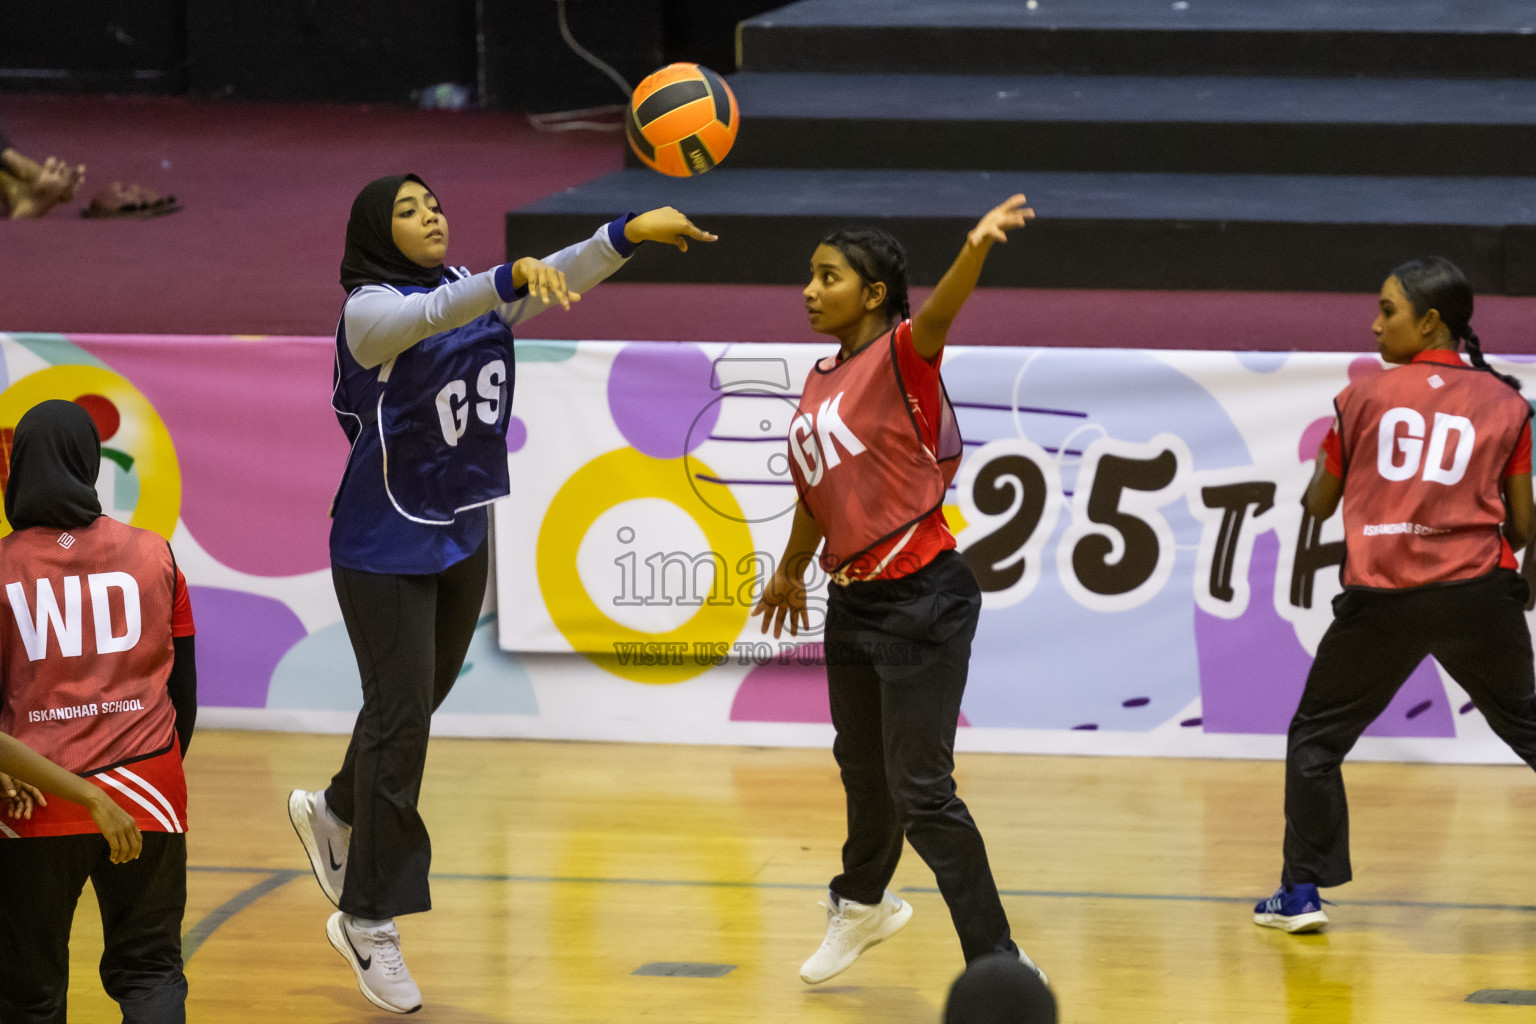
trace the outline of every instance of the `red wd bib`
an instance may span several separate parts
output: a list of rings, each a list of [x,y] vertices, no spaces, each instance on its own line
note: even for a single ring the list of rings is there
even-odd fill
[[[809,375],[789,435],[791,468],[803,502],[824,531],[823,568],[836,570],[939,508],[960,461],[961,441],[952,408],[941,387],[942,408],[937,454],[924,444],[915,417],[916,400],[909,396],[901,378],[896,355],[896,330],[911,330],[905,323],[841,362],[832,356],[818,362]]]
[[[185,788],[167,683],[174,659],[171,628],[176,571],[165,539],[102,515],[87,526],[67,531],[44,527],[25,528],[0,540],[0,728],[71,771],[90,775],[148,831],[182,831],[185,826]],[[1,823],[23,836],[95,831],[84,809],[62,800],[52,800],[28,822],[0,818]]]

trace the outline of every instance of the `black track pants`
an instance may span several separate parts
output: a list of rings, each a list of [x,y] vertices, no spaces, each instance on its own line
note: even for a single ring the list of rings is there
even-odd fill
[[[333,581],[360,672],[364,699],[344,761],[325,793],[327,805],[353,828],[340,909],[358,917],[380,919],[429,910],[430,839],[417,807],[426,756],[431,715],[448,695],[460,672],[484,599],[488,570],[487,544],[472,556],[434,575],[375,574],[333,566]]]
[[[959,554],[949,550],[912,575],[899,579],[830,587],[826,634],[826,656],[832,719],[837,732],[834,750],[847,797],[848,837],[843,849],[843,871],[829,886],[841,898],[868,904],[878,903],[897,868],[904,836],[933,871],[951,914],[967,962],[990,952],[1015,950],[979,830],[957,792],[953,777],[953,745],[982,598],[973,574]]]
[[[1523,759],[1536,768],[1536,680],[1524,607],[1528,587],[1513,570],[1497,570],[1492,574],[1462,583],[1397,592],[1349,590],[1334,598],[1335,619],[1323,637],[1288,734],[1283,882],[1334,886],[1351,880],[1347,803],[1340,765],[1363,731],[1378,717],[1423,658],[1431,655],[1470,696],[1495,732]]]
[[[0,840],[0,1024],[66,1024],[70,934],[77,903],[86,879],[91,881],[101,911],[104,945],[99,971],[105,991],[119,1003],[125,1024],[184,1024],[187,984],[183,971],[181,933],[186,902],[186,836],[178,833],[144,832],[141,857],[123,864],[111,864],[108,842],[98,834]]]

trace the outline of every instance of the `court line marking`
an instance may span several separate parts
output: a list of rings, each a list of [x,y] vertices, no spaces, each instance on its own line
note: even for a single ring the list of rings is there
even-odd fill
[[[1084,891],[998,890],[1001,896],[1050,898],[1158,901],[1256,904],[1263,898],[1232,896],[1182,894],[1110,893]],[[1435,901],[1350,899],[1346,900],[1325,900],[1327,904],[1348,907],[1364,907],[1445,910],[1467,910],[1521,912],[1536,912],[1536,905],[1444,902]],[[903,887],[902,892],[939,893],[937,887]]]
[[[503,883],[630,885],[637,886],[766,889],[824,891],[826,883],[806,883],[630,878],[618,877],[451,873],[432,873],[429,879],[441,881],[471,881]],[[1167,893],[1124,893],[1088,891],[1000,889],[1001,896],[1066,899],[1227,903],[1252,904],[1259,901],[1254,897]],[[1495,903],[1470,903],[1412,900],[1350,900],[1327,901],[1342,906],[1442,910],[1468,910],[1498,912],[1536,912],[1536,905]],[[285,879],[305,874],[303,870],[228,866],[189,865],[189,872],[284,874]],[[910,893],[939,894],[937,887],[906,886],[897,891]]]
[[[184,963],[190,961],[196,952],[220,926],[260,898],[294,879],[312,873],[295,869],[236,869],[243,873],[260,873],[269,876],[246,888],[207,914],[195,925],[184,934],[182,940],[182,957]],[[188,865],[188,871],[209,871],[210,869]]]

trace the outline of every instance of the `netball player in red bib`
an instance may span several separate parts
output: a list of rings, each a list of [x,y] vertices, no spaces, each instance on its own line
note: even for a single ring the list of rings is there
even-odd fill
[[[1430,655],[1465,689],[1496,733],[1524,760],[1536,768],[1536,681],[1524,609],[1529,591],[1512,555],[1536,535],[1531,479],[1531,410],[1514,378],[1490,370],[1471,327],[1472,293],[1459,268],[1434,256],[1398,266],[1381,288],[1373,329],[1381,357],[1398,368],[1355,381],[1336,397],[1336,422],[1323,443],[1304,502],[1313,517],[1326,520],[1342,502],[1346,553],[1340,574],[1345,589],[1334,601],[1335,619],[1321,641],[1288,735],[1282,885],[1255,908],[1255,923],[1292,932],[1317,931],[1328,923],[1317,888],[1343,884],[1352,878],[1342,760],[1420,662]],[[1470,366],[1456,352],[1464,343]]]
[[[960,436],[938,372],[949,327],[975,285],[990,248],[1034,215],[1017,194],[987,213],[970,232],[960,254],[915,316],[908,311],[906,257],[897,240],[880,230],[838,231],[815,248],[804,298],[812,329],[838,339],[841,351],[818,362],[807,378],[789,439],[791,468],[801,497],[782,559],[755,610],[776,636],[810,627],[803,578],[819,546],[821,566],[831,574],[824,640],[835,748],[847,799],[848,828],[841,872],[829,885],[827,937],[799,972],[808,985],[831,979],[907,923],[912,908],[887,890],[906,838],[934,872],[968,960],[1004,951],[1030,963],[1012,940],[980,833],[953,782],[953,746],[981,600],[979,587],[945,523],[941,504],[961,456]]]
[[[0,777],[7,813],[0,817],[0,1023],[66,1024],[70,929],[83,884],[90,879],[100,907],[104,944],[99,977],[128,1024],[174,1024],[185,1020],[181,927],[186,899],[186,786],[181,763],[194,720],[196,682],[191,613],[186,586],[164,538],[104,516],[94,487],[101,461],[98,431],[85,410],[69,401],[47,401],[27,411],[15,428],[3,507],[13,531],[0,540],[0,730],[0,769],[17,777]],[[69,770],[52,769],[20,744]],[[65,798],[51,802],[26,782]]]

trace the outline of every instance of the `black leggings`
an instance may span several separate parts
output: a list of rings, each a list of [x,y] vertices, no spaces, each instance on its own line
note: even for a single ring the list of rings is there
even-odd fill
[[[353,829],[340,907],[344,912],[373,920],[429,910],[430,838],[417,808],[428,743],[431,716],[447,696],[459,674],[483,603],[488,573],[488,548],[484,543],[473,555],[433,575],[377,574],[333,566],[333,582],[359,667],[364,698],[344,760],[326,792],[326,804]]]
[[[831,715],[837,733],[834,748],[847,800],[848,836],[842,852],[843,870],[829,885],[839,897],[866,904],[879,903],[896,869],[905,837],[934,873],[968,962],[988,953],[1016,951],[980,833],[953,781],[953,745],[982,598],[973,574],[959,553],[947,550],[914,574],[900,579],[830,587],[825,643]]]
[[[100,909],[104,942],[99,971],[106,993],[119,1003],[125,1024],[184,1024],[187,984],[183,971],[181,932],[186,902],[186,835],[144,831],[141,857],[123,864],[111,864],[108,842],[99,833],[0,840],[0,1021],[4,1024],[66,1024],[70,934],[77,903],[87,877],[92,883]]]
[[[1340,764],[1365,729],[1378,717],[1424,657],[1432,655],[1473,700],[1496,734],[1529,764],[1536,768],[1536,682],[1524,605],[1529,587],[1516,572],[1502,568],[1487,576],[1462,583],[1403,591],[1346,590],[1334,600],[1335,619],[1322,639],[1288,735],[1283,882],[1335,886],[1351,880],[1347,803]]]

